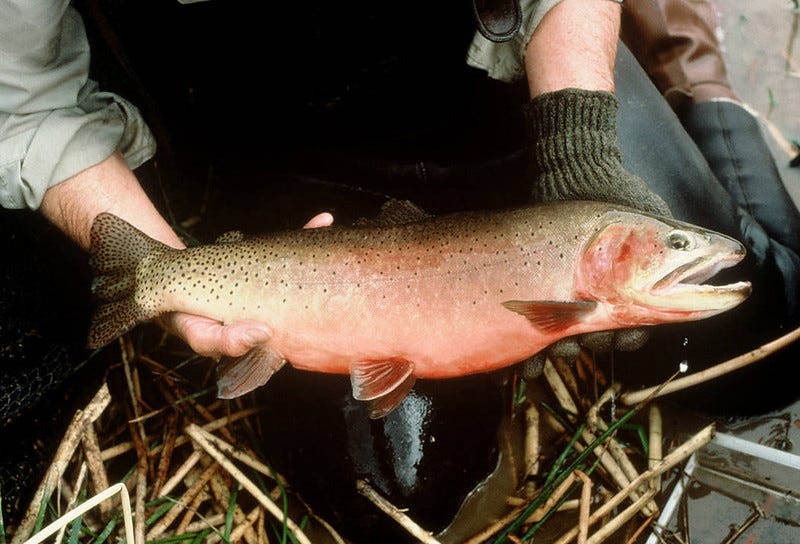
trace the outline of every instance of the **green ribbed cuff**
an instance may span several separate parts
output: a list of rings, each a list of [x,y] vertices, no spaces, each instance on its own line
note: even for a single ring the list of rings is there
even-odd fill
[[[531,195],[534,201],[572,200],[579,199],[598,200],[620,204],[661,215],[669,215],[669,209],[660,197],[651,192],[641,179],[629,173],[623,166],[617,138],[616,121],[618,102],[614,94],[604,91],[590,91],[578,89],[566,89],[537,96],[523,106],[530,142],[533,181]]]
[[[566,89],[538,96],[523,106],[532,145],[533,163],[536,172],[553,174],[555,183],[564,182],[559,178],[569,178],[580,175],[608,175],[622,162],[617,142],[616,127],[617,99],[613,94],[602,91],[588,91],[576,89]]]

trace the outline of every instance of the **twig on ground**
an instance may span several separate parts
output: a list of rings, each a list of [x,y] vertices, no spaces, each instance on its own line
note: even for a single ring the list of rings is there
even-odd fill
[[[618,395],[621,389],[621,384],[617,382],[605,390],[604,392],[591,407],[587,410],[586,417],[587,424],[590,428],[597,429],[598,427],[597,421],[599,417],[599,409]]]
[[[486,542],[491,537],[495,535],[512,522],[521,514],[525,507],[525,505],[516,508],[475,535],[462,544],[480,544]]]
[[[82,438],[84,456],[93,485],[93,489],[95,494],[109,488],[109,482],[105,467],[102,461],[98,438],[93,425],[90,423],[85,426]],[[102,518],[106,519],[110,513],[112,504],[108,502],[101,502],[99,508]]]
[[[570,489],[577,479],[576,471],[572,471],[551,494],[544,503],[539,506],[525,521],[526,524],[535,523],[541,521],[550,511],[564,496]]]
[[[441,544],[432,534],[421,527],[403,512],[383,497],[364,480],[357,480],[356,485],[357,491],[368,499],[377,507],[404,528],[410,534],[425,544]]]
[[[203,456],[202,452],[195,450],[192,453],[176,471],[170,479],[164,484],[159,493],[158,497],[162,497],[168,495],[183,479],[200,460]]]
[[[236,460],[241,462],[246,465],[283,486],[288,486],[287,480],[263,463],[253,458],[226,441],[207,432],[205,438],[218,449]]]
[[[183,509],[189,507],[196,497],[203,489],[214,474],[219,468],[218,464],[212,462],[202,473],[198,480],[176,501],[170,509],[150,530],[147,534],[147,539],[152,540],[162,535],[164,532],[180,514]]]
[[[215,529],[216,527],[225,523],[226,515],[225,513],[219,513],[199,519],[189,524],[185,529],[185,533],[189,534],[201,532],[206,529]]]
[[[260,517],[261,507],[257,506],[251,510],[251,512],[245,516],[242,512],[243,519],[241,521],[237,520],[237,525],[230,534],[229,542],[238,542],[243,536],[248,544],[257,544],[258,538],[256,531],[253,528],[254,522],[255,524]]]
[[[604,448],[596,450],[595,454],[609,475],[620,488],[625,488],[638,474],[627,456],[612,435],[604,443]],[[578,408],[569,393],[560,373],[555,368],[549,359],[546,359],[544,369],[544,375],[558,401],[565,410],[577,414]],[[591,444],[597,439],[597,435],[584,428],[581,437],[586,444]],[[604,432],[609,428],[603,424],[599,416],[595,414],[593,419],[600,432]],[[647,516],[658,510],[657,505],[650,502],[647,506]],[[636,501],[640,495],[637,491],[630,495],[630,501]],[[603,397],[611,398],[611,394],[607,392]]]
[[[164,446],[161,452],[150,496],[151,500],[157,498],[163,485],[166,480],[171,462],[173,453],[178,435],[178,414],[172,412],[167,415],[165,426],[164,439]]]
[[[210,431],[217,430],[241,419],[246,418],[258,412],[261,409],[255,408],[250,408],[215,420],[201,427],[205,430]],[[107,461],[134,449],[133,442],[125,442],[102,451],[102,460]],[[183,445],[191,441],[187,436],[180,436],[175,443],[175,447]],[[156,455],[162,450],[163,446],[159,445],[151,449],[149,455]]]
[[[648,458],[648,468],[652,469],[662,460],[663,454],[662,448],[663,438],[663,421],[660,409],[657,404],[651,404],[649,411],[649,425]],[[661,490],[661,476],[656,476],[650,480],[651,488],[657,491]]]
[[[635,405],[650,397],[654,392],[658,391],[653,398],[681,390],[711,380],[759,361],[794,342],[800,338],[800,327],[747,353],[741,355],[697,373],[674,380],[670,383],[656,386],[632,392],[624,393],[620,396],[620,401],[626,405]]]
[[[136,543],[145,543],[145,507],[148,475],[150,468],[148,457],[147,437],[143,424],[140,419],[142,401],[137,369],[130,364],[135,354],[129,335],[124,335],[119,340],[124,372],[130,398],[133,415],[136,420],[129,422],[130,432],[138,456],[136,489],[134,513]]]
[[[586,544],[598,544],[604,541],[611,535],[618,530],[634,516],[638,513],[643,510],[647,502],[655,496],[656,491],[651,489],[642,495],[633,503],[626,508],[619,514],[608,522],[603,524],[591,537],[586,540]]]
[[[64,526],[93,508],[98,504],[119,492],[122,498],[123,516],[126,540],[131,543],[136,542],[134,533],[130,500],[127,489],[123,483],[119,483],[112,486],[108,489],[86,501],[74,509],[44,528],[25,542],[25,544],[38,544],[57,532]]]
[[[714,424],[704,428],[679,447],[665,457],[652,468],[644,472],[626,488],[621,490],[599,507],[590,517],[590,524],[593,524],[609,513],[628,497],[631,492],[655,476],[660,475],[687,459],[690,455],[708,443],[712,439],[714,432]],[[564,534],[555,544],[566,544],[577,536],[577,529],[573,529]],[[651,496],[655,494],[655,490],[649,490],[645,496]]]
[[[578,530],[578,544],[585,544],[587,540],[589,527],[589,519],[591,503],[592,480],[582,471],[576,469],[575,473],[582,481],[582,489],[581,491]]]
[[[252,529],[252,525],[255,521],[255,518],[248,522],[249,517],[244,512],[238,504],[233,504],[233,522],[242,527],[246,527],[246,532],[243,532],[244,537],[248,544],[256,544],[257,540],[257,533]],[[220,505],[225,506],[229,505],[231,499],[231,495],[219,474],[215,474],[210,483],[212,492],[215,498]],[[231,537],[231,540],[238,540],[232,537]]]
[[[259,502],[277,519],[286,525],[296,539],[302,544],[311,544],[308,538],[294,521],[285,516],[282,510],[270,499],[240,470],[227,459],[224,455],[209,439],[210,434],[195,424],[190,424],[186,429],[186,433],[227,471]]]
[[[535,476],[539,473],[540,439],[539,427],[540,423],[539,412],[535,405],[531,403],[525,410],[525,416],[526,424],[524,448],[525,462],[525,477],[529,478]]]
[[[62,477],[67,466],[80,442],[83,431],[87,424],[95,421],[108,405],[111,399],[107,385],[103,384],[92,399],[83,410],[77,411],[66,431],[61,443],[57,449],[49,468],[32,498],[30,505],[18,527],[10,544],[20,544],[29,537],[35,526],[39,511],[42,504],[48,501],[57,483]]]
[[[585,398],[580,391],[577,380],[568,363],[562,357],[556,357],[549,360],[558,373],[566,389],[574,401],[576,405],[585,403]]]
[[[75,506],[78,500],[79,495],[88,471],[86,463],[82,462],[80,467],[78,476],[73,487],[73,491],[66,505],[65,512],[71,511]],[[56,543],[60,543],[69,523],[65,523],[59,530],[55,540]]]
[[[767,517],[758,503],[754,502],[752,504],[754,511],[731,535],[722,542],[722,544],[732,544],[738,540],[755,522],[762,518]]]
[[[625,544],[635,544],[639,542],[639,538],[644,530],[646,530],[652,522],[656,519],[656,515],[654,514],[645,519],[640,525],[626,541]]]
[[[191,521],[194,516],[200,513],[200,505],[211,497],[205,487],[210,481],[215,473],[217,467],[212,464],[214,469],[210,474],[211,478],[205,479],[205,472],[198,482],[201,486],[198,492],[190,499],[190,503],[184,506],[183,516],[173,532],[174,535],[181,535],[185,533],[185,528]]]

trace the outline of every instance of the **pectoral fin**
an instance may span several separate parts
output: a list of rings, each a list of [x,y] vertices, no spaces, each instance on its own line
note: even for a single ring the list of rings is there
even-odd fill
[[[525,317],[536,327],[546,332],[554,333],[563,331],[580,322],[589,314],[595,310],[597,303],[590,301],[527,301],[513,300],[502,303],[504,307]]]
[[[225,358],[219,363],[217,384],[218,390],[217,398],[226,399],[231,399],[249,392],[266,383],[286,362],[279,354],[265,347],[255,347],[243,356],[236,358]]]
[[[350,369],[351,384],[354,398],[369,403],[370,418],[375,419],[382,418],[399,405],[412,388],[416,379],[413,374],[414,366],[411,362],[401,359],[381,361],[360,361],[351,364]]]

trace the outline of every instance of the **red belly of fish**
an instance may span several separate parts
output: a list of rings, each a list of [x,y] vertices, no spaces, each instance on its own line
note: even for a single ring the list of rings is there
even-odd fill
[[[503,300],[522,297],[524,289],[517,292],[513,289],[496,287],[494,293],[485,294],[484,284],[466,290],[463,280],[457,287],[422,282],[409,292],[406,288],[348,289],[343,293],[308,301],[308,309],[294,312],[270,323],[274,334],[269,346],[298,368],[331,373],[349,373],[351,363],[358,361],[379,361],[403,359],[414,363],[416,376],[423,378],[445,378],[494,370],[522,360],[536,353],[563,335],[546,334],[534,328],[526,318],[502,307]]]

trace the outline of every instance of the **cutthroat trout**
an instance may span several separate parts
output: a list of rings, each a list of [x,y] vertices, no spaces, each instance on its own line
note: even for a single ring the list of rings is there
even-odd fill
[[[398,405],[418,378],[447,378],[498,369],[526,359],[561,338],[588,332],[701,319],[728,310],[746,299],[751,289],[748,281],[718,286],[703,283],[722,269],[740,262],[746,251],[732,238],[675,220],[655,217],[614,205],[592,202],[560,202],[502,211],[463,213],[431,218],[396,200],[384,210],[383,218],[411,209],[412,219],[406,223],[296,230],[248,239],[228,238],[215,244],[176,250],[153,240],[114,215],[100,214],[91,230],[91,256],[96,275],[92,290],[99,303],[89,333],[89,347],[101,346],[143,321],[173,310],[202,315],[227,323],[254,319],[268,326],[271,338],[242,357],[220,366],[218,385],[220,398],[233,398],[264,384],[286,361],[301,369],[350,375],[354,398],[370,402],[371,416],[380,417]]]

